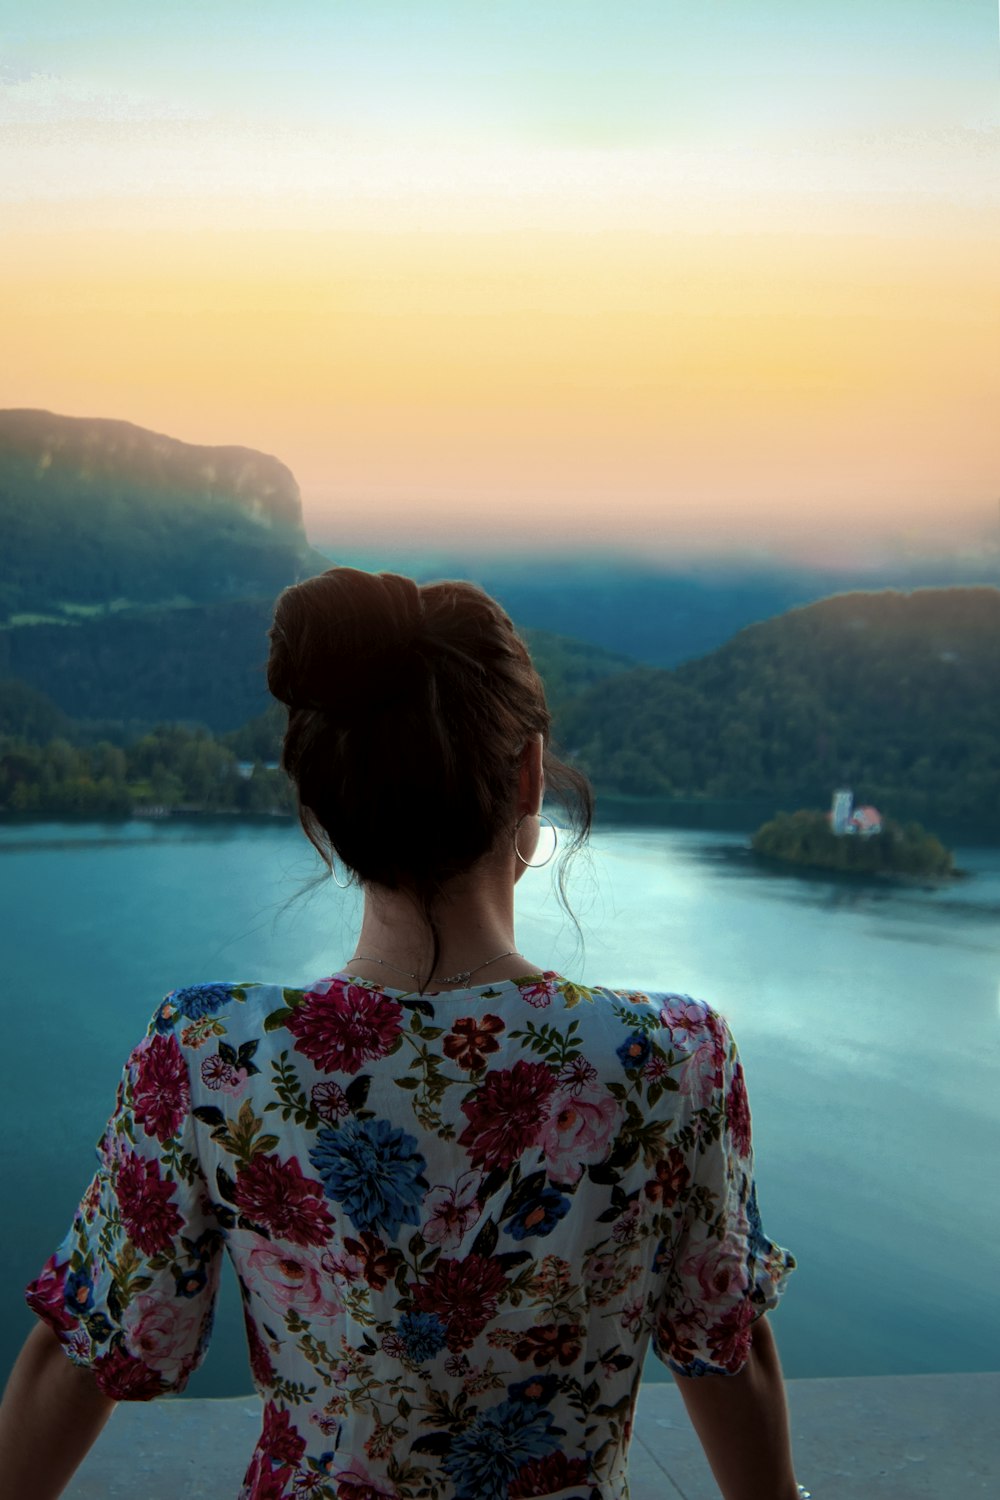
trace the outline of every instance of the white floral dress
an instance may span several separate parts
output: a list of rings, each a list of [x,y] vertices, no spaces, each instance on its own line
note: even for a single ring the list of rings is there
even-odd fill
[[[28,1291],[28,1300],[109,1395],[140,1400],[182,1388],[207,1346],[222,1251],[232,1258],[242,1289],[253,1380],[264,1401],[264,1423],[240,1500],[531,1500],[621,1500],[632,1414],[647,1344],[680,1373],[738,1372],[748,1356],[752,1319],[775,1305],[794,1259],[764,1236],[755,1203],[748,1100],[737,1049],[722,1018],[688,996],[590,989],[549,974],[437,994],[402,993],[339,974],[298,990],[251,984],[207,984],[168,995],[127,1063],[115,1111],[99,1147],[99,1168],[66,1238]]]

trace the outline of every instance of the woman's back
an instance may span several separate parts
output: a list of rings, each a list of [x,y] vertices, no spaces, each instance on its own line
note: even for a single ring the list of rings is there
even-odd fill
[[[198,987],[169,996],[129,1062],[117,1112],[102,1145],[102,1167],[67,1240],[32,1296],[36,1310],[77,1305],[81,1314],[63,1339],[96,1370],[108,1395],[150,1395],[182,1387],[207,1337],[220,1253],[226,1248],[241,1279],[254,1379],[265,1401],[265,1425],[243,1492],[248,1497],[336,1494],[340,1500],[433,1493],[463,1500],[623,1492],[632,1407],[648,1338],[682,1372],[737,1370],[746,1358],[751,1319],[775,1302],[791,1259],[761,1236],[754,1200],[743,1073],[724,1022],[690,998],[593,991],[549,974],[421,996],[338,975],[299,991],[259,985]]]

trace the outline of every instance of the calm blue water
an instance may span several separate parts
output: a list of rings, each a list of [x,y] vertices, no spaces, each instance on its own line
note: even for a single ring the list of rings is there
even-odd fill
[[[520,947],[534,958],[596,983],[682,989],[709,999],[727,1014],[741,1043],[750,1081],[762,1209],[769,1233],[795,1251],[801,1265],[774,1320],[787,1373],[802,1376],[979,1370],[1000,1368],[997,1241],[1000,1236],[1000,849],[958,851],[969,878],[944,890],[900,889],[761,872],[743,853],[741,836],[630,828],[599,831],[570,888],[585,939],[584,953],[552,895],[549,871],[528,873],[518,887]],[[298,830],[284,824],[188,823],[0,826],[0,894],[4,926],[3,1205],[0,1374],[4,1374],[30,1323],[19,1292],[62,1235],[92,1169],[93,1147],[111,1107],[122,1061],[165,990],[212,978],[301,981],[335,969],[353,950],[358,897],[325,884],[292,901],[318,869]],[[190,1395],[238,1394],[248,1388],[237,1299],[231,1286],[223,1299],[210,1358],[188,1388]]]

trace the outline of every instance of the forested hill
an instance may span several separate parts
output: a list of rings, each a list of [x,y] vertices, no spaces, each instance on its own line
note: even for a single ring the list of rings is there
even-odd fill
[[[842,594],[747,628],[714,653],[670,672],[643,668],[619,675],[578,697],[561,715],[561,732],[600,787],[638,796],[771,798],[776,806],[825,805],[834,785],[845,784],[884,810],[905,809],[905,815],[980,820],[995,825],[1000,816],[1000,591],[992,587]]]
[[[3,410],[0,421],[0,622],[71,621],[134,608],[179,603],[208,603],[249,597],[270,598],[295,578],[327,566],[305,539],[299,491],[291,472],[277,459],[244,447],[198,447],[121,421],[73,418],[36,410]]]

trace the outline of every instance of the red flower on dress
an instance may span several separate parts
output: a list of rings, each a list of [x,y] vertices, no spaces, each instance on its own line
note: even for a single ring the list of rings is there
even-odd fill
[[[556,1362],[565,1367],[571,1365],[580,1355],[584,1330],[581,1325],[552,1323],[529,1329],[513,1346],[513,1353],[519,1361],[532,1361],[538,1369]]]
[[[644,1189],[646,1198],[651,1202],[661,1202],[664,1208],[669,1208],[675,1203],[680,1193],[687,1185],[690,1174],[679,1148],[671,1147],[667,1157],[656,1162],[654,1178],[646,1182]]]
[[[79,1320],[69,1313],[65,1305],[65,1282],[69,1266],[67,1262],[60,1266],[54,1253],[46,1263],[38,1277],[31,1283],[26,1292],[26,1299],[32,1310],[58,1332],[69,1332],[79,1327]]]
[[[737,1062],[726,1101],[726,1114],[735,1149],[741,1157],[748,1157],[751,1147],[751,1118],[742,1065]]]
[[[448,1327],[447,1346],[454,1353],[471,1346],[479,1334],[496,1313],[498,1298],[509,1283],[501,1267],[495,1259],[477,1254],[471,1254],[461,1259],[439,1259],[425,1282],[409,1284],[417,1310],[434,1314]]]
[[[716,1363],[729,1372],[736,1373],[742,1368],[750,1354],[751,1340],[751,1324],[753,1320],[753,1309],[750,1301],[742,1301],[729,1309],[718,1322],[708,1332],[707,1339]]]
[[[154,1255],[171,1247],[173,1237],[184,1225],[173,1198],[176,1191],[176,1183],[161,1179],[159,1162],[128,1153],[122,1158],[116,1181],[116,1190],[123,1224],[132,1243],[146,1255]]]
[[[95,1360],[92,1368],[99,1389],[106,1395],[118,1400],[151,1400],[164,1392],[164,1382],[161,1375],[121,1347],[115,1347],[108,1353]]]
[[[273,1463],[298,1465],[306,1448],[306,1441],[291,1424],[290,1415],[287,1410],[279,1408],[271,1401],[265,1403],[260,1445]]]
[[[132,1098],[135,1116],[142,1124],[147,1135],[154,1136],[162,1142],[169,1140],[180,1129],[190,1104],[190,1089],[187,1070],[183,1054],[175,1036],[155,1034],[135,1048],[130,1061],[134,1069]]]
[[[324,1198],[322,1184],[304,1176],[295,1156],[283,1163],[276,1154],[255,1156],[250,1163],[239,1168],[234,1191],[234,1203],[254,1223],[267,1228],[273,1236],[304,1246],[325,1244],[332,1228],[332,1219]]]
[[[298,1038],[295,1047],[325,1072],[356,1073],[365,1061],[382,1057],[391,1050],[402,1031],[402,1006],[388,996],[356,985],[335,981],[327,992],[307,992],[303,1003],[293,1010],[286,1023],[289,1031]]]
[[[244,1309],[244,1318],[246,1330],[250,1363],[252,1374],[258,1385],[269,1386],[275,1378],[275,1370],[267,1347],[264,1343],[256,1326]]]
[[[508,1500],[533,1500],[533,1497],[544,1496],[572,1486],[583,1486],[587,1481],[589,1470],[586,1461],[580,1458],[571,1458],[561,1449],[539,1458],[531,1459],[521,1464],[508,1489]]]
[[[556,1086],[556,1079],[546,1064],[518,1060],[512,1069],[503,1069],[487,1075],[471,1099],[460,1106],[470,1122],[459,1137],[460,1144],[467,1147],[471,1160],[488,1168],[508,1168],[526,1150],[537,1143],[542,1126],[548,1117],[550,1097]]]
[[[244,1479],[244,1486],[241,1494],[246,1496],[246,1500],[286,1500],[288,1483],[293,1477],[294,1471],[291,1465],[285,1465],[273,1470],[268,1456],[262,1448],[257,1448]]]
[[[504,1028],[504,1022],[498,1017],[488,1013],[478,1017],[468,1017],[457,1019],[450,1033],[444,1038],[443,1049],[446,1056],[458,1062],[460,1066],[472,1070],[477,1070],[485,1066],[486,1056],[499,1050],[499,1042],[495,1039]]]
[[[403,1258],[402,1253],[395,1248],[389,1249],[373,1232],[366,1230],[361,1233],[360,1239],[344,1238],[344,1247],[350,1254],[359,1258],[362,1263],[362,1273],[367,1284],[374,1290],[382,1290],[395,1273]]]

